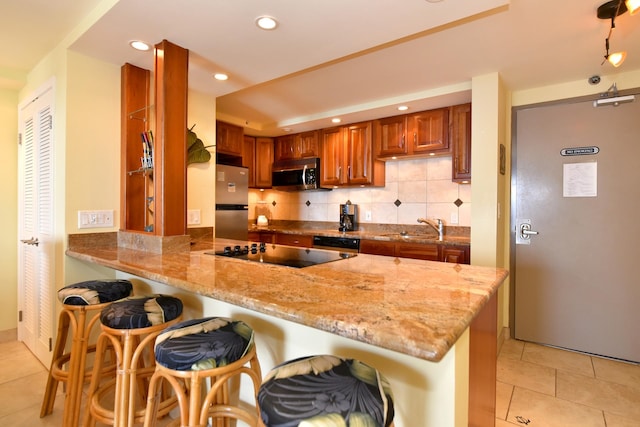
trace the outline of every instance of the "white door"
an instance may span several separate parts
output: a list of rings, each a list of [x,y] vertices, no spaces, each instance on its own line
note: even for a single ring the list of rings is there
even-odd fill
[[[632,103],[594,108],[592,101],[569,102],[518,109],[514,114],[516,129],[514,137],[514,200],[513,209],[514,239],[525,229],[539,234],[525,234],[515,246],[515,260],[512,269],[514,284],[514,330],[516,338],[589,353],[640,362],[640,335],[637,330],[640,320],[640,281],[637,270],[638,254],[640,195],[640,98]]]
[[[19,107],[19,208],[18,277],[18,308],[19,312],[18,339],[24,342],[29,348],[47,367],[50,362],[53,332],[55,302],[52,297],[55,262],[54,258],[53,181],[53,111],[54,89],[52,83],[40,91],[28,102]]]

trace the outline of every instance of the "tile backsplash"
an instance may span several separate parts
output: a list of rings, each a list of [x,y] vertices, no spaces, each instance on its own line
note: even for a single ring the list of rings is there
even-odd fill
[[[458,184],[451,181],[452,157],[436,157],[427,159],[396,160],[386,162],[385,181],[385,188],[346,188],[321,191],[286,192],[271,190],[249,190],[249,218],[255,221],[258,215],[266,215],[269,220],[339,221],[339,205],[348,201],[358,205],[358,223],[397,224],[417,224],[417,218],[441,218],[446,225],[455,226],[471,226],[471,186],[467,184]],[[366,218],[367,211],[371,213],[371,220]]]

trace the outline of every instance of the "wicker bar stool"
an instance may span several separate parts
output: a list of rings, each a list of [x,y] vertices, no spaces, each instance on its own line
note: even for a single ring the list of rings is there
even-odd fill
[[[253,331],[245,322],[219,317],[206,318],[184,321],[168,328],[157,337],[155,351],[157,364],[155,372],[149,384],[149,389],[145,427],[153,427],[155,423],[161,386],[166,380],[171,386],[178,399],[180,408],[180,426],[232,426],[231,420],[240,420],[252,426],[256,426],[259,418],[259,411],[254,403],[255,409],[248,409],[232,401],[229,385],[229,381],[238,381],[244,375],[249,377],[253,385],[253,396],[256,397],[261,381],[261,371],[255,348]],[[205,386],[207,378],[210,382],[210,387]],[[209,417],[213,423],[208,424]]]
[[[59,315],[58,328],[50,369],[41,409],[40,418],[52,413],[58,385],[61,381],[65,386],[65,397],[63,417],[64,426],[77,426],[79,421],[83,383],[89,378],[91,371],[86,371],[86,357],[88,353],[95,351],[95,344],[89,344],[91,332],[98,320],[100,311],[114,301],[130,296],[132,292],[132,284],[127,280],[91,280],[68,285],[58,290],[58,298],[62,305],[62,309]],[[64,352],[70,336],[71,342],[68,352]]]
[[[113,303],[102,310],[100,317],[102,332],[98,338],[93,373],[88,392],[87,407],[85,411],[84,426],[95,426],[96,422],[122,427],[143,422],[148,378],[153,374],[155,363],[153,344],[158,334],[181,319],[183,306],[179,298],[162,295],[132,297]],[[112,347],[116,357],[116,370],[115,377],[101,375],[101,369],[104,362],[104,356],[108,347]],[[175,397],[164,400],[159,416],[165,416],[177,403]],[[113,405],[107,404],[109,398],[113,398]]]
[[[342,426],[389,427],[393,425],[394,411],[393,397],[388,381],[374,368],[356,359],[345,359],[330,355],[315,355],[286,362],[276,367],[267,374],[261,386],[258,397],[262,421],[266,427],[285,426],[313,427]]]

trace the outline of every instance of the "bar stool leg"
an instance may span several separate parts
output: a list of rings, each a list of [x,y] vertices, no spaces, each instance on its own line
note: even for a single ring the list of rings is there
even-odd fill
[[[58,360],[63,356],[66,344],[69,328],[69,313],[63,310],[59,316],[57,337],[52,357],[50,371],[52,373]],[[50,374],[48,378],[40,414],[41,418],[52,413],[55,400],[55,394],[57,390],[59,382],[58,378],[55,376]]]

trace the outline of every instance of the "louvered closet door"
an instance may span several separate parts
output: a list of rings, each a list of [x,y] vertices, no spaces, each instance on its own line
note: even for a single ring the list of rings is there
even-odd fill
[[[18,336],[47,367],[50,362],[51,354],[50,349],[53,336],[54,312],[55,303],[52,297],[54,286],[54,263],[53,196],[53,86],[50,85],[27,104],[21,105],[19,109],[19,127],[20,137],[19,160],[20,164],[19,237],[18,247],[19,259],[18,287],[19,311]]]

